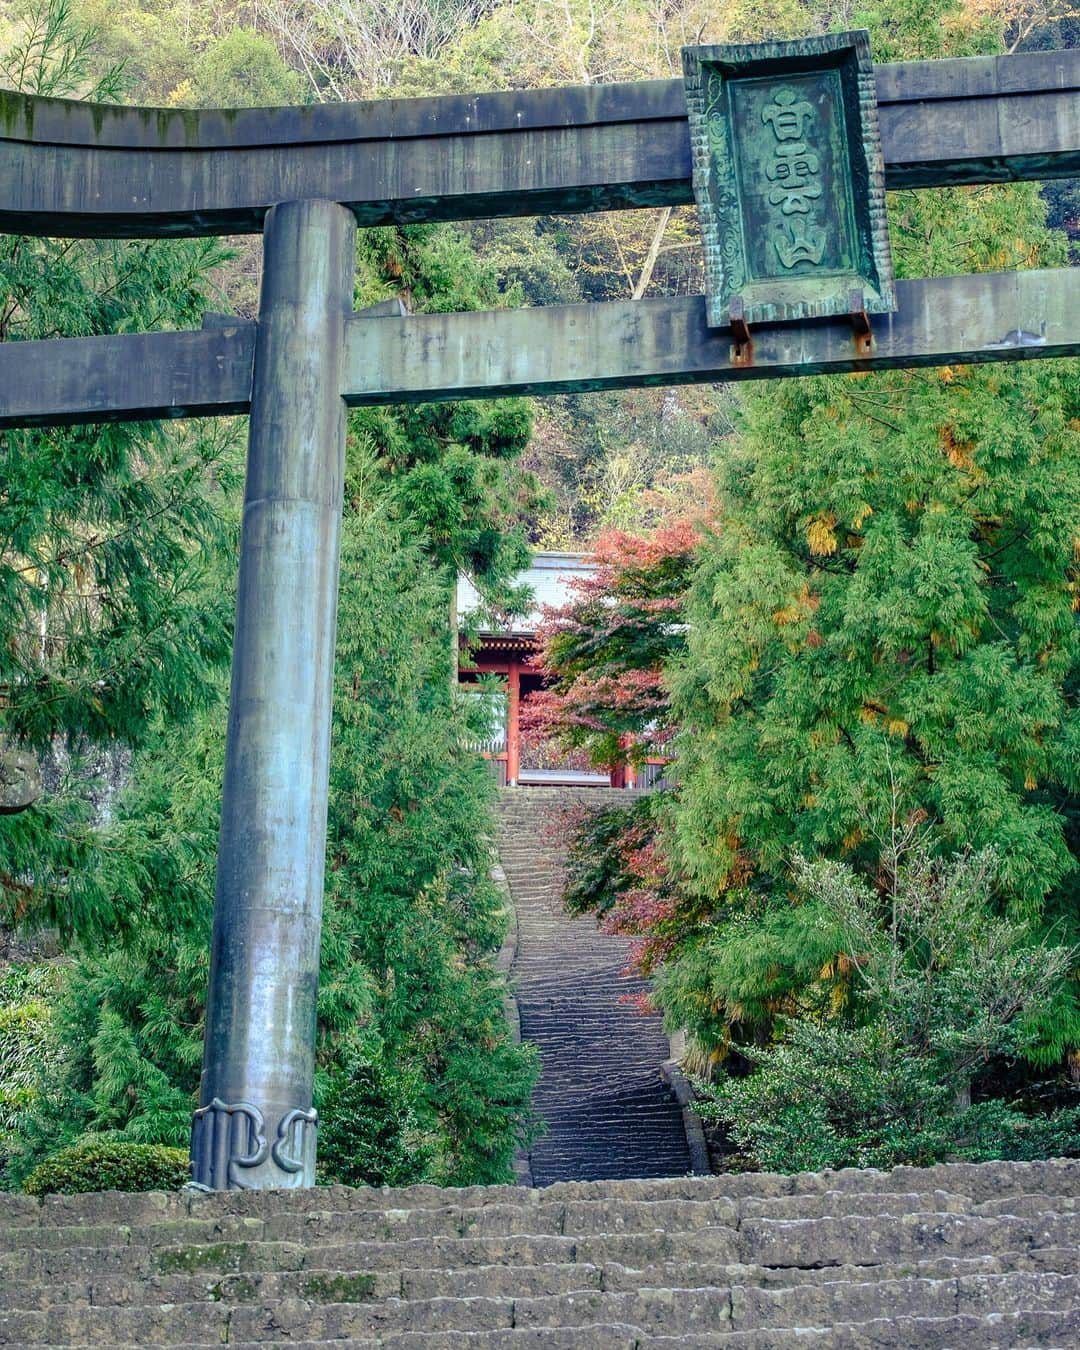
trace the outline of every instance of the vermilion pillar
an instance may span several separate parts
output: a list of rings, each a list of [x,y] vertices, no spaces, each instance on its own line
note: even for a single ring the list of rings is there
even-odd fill
[[[509,665],[508,680],[507,772],[507,784],[517,786],[520,769],[520,735],[519,720],[520,698],[520,661],[511,658]]]

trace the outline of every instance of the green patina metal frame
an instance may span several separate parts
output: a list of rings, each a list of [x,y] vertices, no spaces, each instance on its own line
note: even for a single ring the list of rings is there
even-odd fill
[[[749,324],[794,322],[856,314],[888,313],[896,308],[885,201],[884,170],[868,35],[862,31],[803,38],[798,41],[692,47],[683,50],[694,187],[703,233],[709,325],[739,330]],[[796,261],[763,268],[760,239],[786,220]],[[823,255],[825,233],[796,238],[812,213],[820,220],[847,220],[834,255]],[[824,144],[803,136],[814,112],[799,90],[812,94],[834,131]],[[766,191],[756,197],[747,189],[754,172],[770,155],[775,158],[765,166],[778,205],[770,212]],[[748,117],[745,109],[762,86],[777,102],[761,115]],[[790,121],[782,132],[775,118],[785,98]],[[792,164],[791,150],[801,151],[802,164]],[[790,105],[806,110],[800,122]]]

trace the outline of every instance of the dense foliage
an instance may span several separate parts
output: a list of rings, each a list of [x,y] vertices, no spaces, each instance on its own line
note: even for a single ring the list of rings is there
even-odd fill
[[[342,1123],[321,1155],[325,1178],[342,1180],[365,1172],[378,1181],[436,1180],[453,1184],[503,1179],[527,1124],[533,1061],[528,1051],[512,1044],[502,1008],[504,988],[491,963],[506,925],[499,894],[491,882],[486,812],[492,785],[482,762],[467,751],[467,708],[453,701],[446,673],[445,594],[418,545],[379,503],[348,518],[345,534],[329,830],[329,865],[319,1006],[319,1101],[348,1098],[347,1081],[376,1083],[389,1142],[362,1141]],[[111,871],[127,876],[130,901],[139,918],[126,941],[101,955],[86,951],[70,972],[54,1013],[54,1035],[62,1051],[36,1101],[20,1120],[22,1152],[11,1165],[16,1180],[36,1158],[94,1133],[109,1132],[126,1141],[185,1143],[199,1071],[224,729],[221,701],[197,725],[176,729],[135,764],[133,785],[118,801],[116,822],[100,841]]]
[[[345,1061],[332,1072],[321,1100],[318,1171],[321,1182],[330,1179],[344,1185],[404,1185],[423,1174],[424,1164],[417,1151],[415,1119],[407,1099],[383,1068],[357,1059]]]
[[[809,379],[747,398],[743,435],[719,470],[722,528],[704,547],[690,602],[688,654],[673,678],[674,705],[680,724],[680,801],[672,844],[690,901],[706,919],[689,945],[711,940],[714,918],[754,917],[753,929],[774,935],[753,957],[756,937],[748,930],[743,959],[760,969],[762,994],[777,963],[789,972],[801,959],[800,915],[785,894],[790,852],[842,857],[870,876],[879,867],[880,842],[897,821],[914,815],[933,823],[942,849],[997,847],[1002,860],[993,902],[1032,925],[1064,925],[1070,942],[1076,931],[1076,836],[1069,821],[1080,782],[1076,540],[1080,518],[1080,387],[1071,364],[896,373],[846,380]],[[1053,256],[1057,243],[1043,231],[1038,197],[1024,189],[971,196],[961,218],[950,201],[900,202],[894,234],[901,267],[935,271],[948,238],[951,260],[975,266],[992,256],[998,266]],[[1037,1054],[1049,1064],[1079,1042],[1078,1006],[1071,998],[1060,1000]],[[714,988],[709,1015],[753,1035],[763,1007]]]
[[[1076,951],[1031,942],[1022,925],[994,915],[990,888],[1002,861],[993,853],[961,855],[946,865],[935,860],[926,840],[910,832],[891,841],[883,854],[884,886],[872,888],[847,864],[796,860],[794,872],[805,931],[821,935],[807,953],[809,966],[830,951],[834,968],[801,991],[804,1003],[784,1039],[769,1047],[747,1047],[745,1056],[754,1071],[701,1086],[703,1115],[722,1121],[748,1162],[779,1172],[857,1166],[927,1165],[950,1158],[1021,1158],[1080,1153],[1080,1104],[1039,1116],[996,1099],[971,1102],[972,1078],[986,1064],[1023,1055],[1035,1030],[1034,1019],[1076,958]],[[739,962],[739,934],[721,929],[708,961],[712,979],[729,989]]]
[[[651,755],[662,755],[672,735],[664,670],[685,645],[684,600],[700,535],[696,517],[678,512],[642,537],[616,530],[600,534],[589,555],[594,569],[570,581],[571,598],[561,607],[544,609],[538,632],[537,667],[552,673],[549,686],[531,695],[522,708],[522,731],[536,739],[555,738],[568,750],[583,749],[594,765],[641,764]]]
[[[316,1097],[342,1115],[321,1153],[324,1178],[460,1183],[506,1180],[515,1148],[527,1134],[534,1058],[511,1041],[503,1009],[505,986],[493,965],[507,919],[489,875],[492,785],[483,762],[465,749],[475,732],[452,687],[451,593],[456,570],[464,568],[493,599],[510,600],[507,581],[527,557],[521,522],[538,504],[537,486],[515,464],[531,430],[528,406],[520,402],[372,410],[350,419]],[[67,663],[47,686],[50,629],[37,616],[4,708],[15,734],[53,756],[59,736],[81,809],[67,840],[55,830],[59,797],[51,788],[38,806],[1,824],[23,916],[61,922],[72,962],[42,1017],[32,981],[5,1006],[5,1053],[23,1072],[7,1083],[7,1180],[23,1179],[39,1160],[102,1135],[126,1145],[185,1144],[198,1077],[223,756],[224,686],[234,563],[236,480],[224,452],[184,461],[158,499],[149,494],[159,444],[171,467],[187,440],[151,427],[120,432],[41,434],[36,489],[20,488],[23,517],[48,510],[45,459],[70,442],[83,454],[65,492],[80,550],[62,532],[59,510],[38,525],[59,587],[65,563],[93,590],[57,650]],[[490,270],[471,257],[464,236],[445,227],[366,231],[358,249],[357,305],[400,293],[416,309],[449,309],[504,302]],[[196,327],[212,254],[137,245],[120,280],[155,281],[159,320]],[[101,298],[117,288],[116,266],[102,267],[78,292],[61,264],[73,247],[16,241],[44,295],[41,313],[97,304],[120,326],[153,327],[153,312]],[[123,740],[133,752],[105,794],[86,782],[85,750]],[[63,4],[43,12],[59,54],[81,40]],[[124,619],[124,648],[104,647],[117,669],[91,661],[115,617]],[[20,705],[33,697],[53,720],[33,722]],[[22,555],[7,554],[14,575],[36,576]],[[94,495],[103,473],[119,474],[124,496],[108,482]],[[190,606],[191,623],[181,642],[180,605]],[[183,287],[186,309],[166,307]],[[36,1050],[39,1073],[23,1074]],[[258,48],[235,41],[233,55]]]
[[[840,928],[800,893],[793,858],[831,860],[867,881],[862,910],[882,924],[888,841],[915,822],[940,859],[993,848],[998,861],[969,911],[948,914],[958,952],[994,924],[1003,962],[1039,963],[1046,944],[1074,949],[1078,932],[1080,596],[1080,409],[1075,366],[1059,363],[795,380],[743,394],[735,431],[717,454],[715,527],[700,540],[686,610],[686,650],[665,668],[677,738],[676,790],[665,801],[585,822],[572,846],[569,902],[638,937],[638,961],[659,973],[656,993],[671,1026],[688,1028],[696,1067],[715,1074],[725,1059],[756,1070],[716,1088],[728,1124],[758,1159],[776,1163],[806,1129],[804,1158],[861,1160],[958,1153],[1013,1157],[1012,1148],[1066,1146],[1071,1128],[1022,1123],[1001,1100],[959,1111],[956,1086],[933,1056],[913,1055],[887,1022],[896,990],[853,993],[873,932],[852,952]],[[893,247],[900,275],[1021,268],[1061,262],[1064,242],[1046,228],[1040,194],[1023,187],[895,194],[890,206]],[[1077,978],[1060,962],[1055,980],[1031,988],[1021,1034],[985,1046],[967,1070],[977,1092],[994,1092],[1005,1066],[1021,1060],[1051,1074],[1076,1063],[1080,1021]],[[982,50],[993,35],[950,5],[907,5],[874,19],[877,55],[889,58]],[[992,976],[978,983],[954,952],[973,1017],[1002,1018]],[[603,642],[607,620],[602,608],[574,643]],[[943,1027],[949,1027],[947,989],[931,981]],[[852,1132],[858,1120],[875,1137],[865,1149]],[[902,912],[918,891],[907,888],[896,901]],[[916,1126],[918,1101],[932,1123]]]
[[[72,931],[91,917],[111,923],[109,890],[86,890],[91,861],[90,823],[110,789],[108,749],[143,745],[162,722],[189,718],[212,696],[214,675],[229,658],[230,597],[211,582],[214,563],[233,540],[229,491],[236,481],[238,451],[233,426],[209,424],[125,425],[3,432],[0,436],[0,742],[33,751],[44,759],[49,791],[34,811],[0,820],[0,922],[26,918]],[[208,274],[227,255],[218,241],[183,241],[160,244],[0,238],[0,338],[7,341],[197,325],[210,297]],[[10,52],[3,76],[31,92],[68,93],[85,77],[88,51],[64,4],[52,6],[37,37]],[[114,75],[90,89],[99,98],[115,94]]]
[[[179,1190],[189,1179],[188,1151],[156,1145],[128,1143],[104,1137],[87,1139],[76,1146],[62,1150],[37,1167],[25,1180],[23,1188],[26,1193],[39,1197],[51,1194],[77,1194],[107,1190],[134,1192]]]

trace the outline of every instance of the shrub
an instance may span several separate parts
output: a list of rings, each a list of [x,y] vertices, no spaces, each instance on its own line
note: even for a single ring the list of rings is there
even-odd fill
[[[77,1194],[105,1190],[132,1192],[180,1189],[190,1178],[187,1150],[151,1144],[142,1144],[101,1137],[91,1137],[75,1145],[61,1150],[40,1164],[32,1171],[23,1184],[25,1193],[39,1197],[49,1194]]]
[[[802,1023],[793,1025],[788,1041],[769,1049],[744,1048],[755,1069],[750,1075],[700,1087],[699,1113],[706,1119],[723,1122],[736,1145],[765,1170],[783,1172],[848,1167],[926,1166],[949,1160],[1029,1159],[1080,1154],[1080,1108],[1066,1108],[1042,1117],[1031,1117],[1000,1101],[981,1102],[963,1109],[953,1089],[939,1080],[929,1059],[890,1050],[882,1024],[853,1028]]]
[[[876,888],[841,863],[795,861],[794,876],[801,893],[792,913],[817,917],[816,929],[835,945],[814,955],[820,989],[800,1004],[788,996],[789,1017],[780,1042],[768,1047],[743,1046],[753,1072],[704,1088],[703,1116],[723,1122],[736,1143],[763,1167],[783,1171],[850,1166],[926,1165],[949,1159],[1025,1159],[1080,1152],[1080,1106],[1033,1117],[998,1099],[969,1106],[974,1082],[990,1063],[1016,1063],[1030,1042],[1032,1020],[1060,994],[1077,954],[1070,948],[1050,945],[1029,926],[994,914],[994,883],[998,859],[989,851],[937,860],[914,826],[886,849]]]
[[[333,1075],[320,1110],[318,1166],[319,1181],[349,1185],[405,1185],[422,1178],[426,1159],[408,1145],[408,1135],[416,1128],[412,1109],[377,1065],[354,1062]]]

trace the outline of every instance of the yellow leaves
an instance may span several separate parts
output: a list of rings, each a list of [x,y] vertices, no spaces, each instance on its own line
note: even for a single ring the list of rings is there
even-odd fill
[[[771,616],[774,623],[780,627],[800,622],[817,609],[820,604],[820,597],[810,591],[809,586],[804,584],[797,596],[790,598],[787,603],[774,610]]]
[[[986,482],[986,472],[978,466],[975,457],[976,446],[975,442],[957,437],[952,427],[946,424],[938,429],[938,437],[949,463],[955,468],[969,475],[974,482]]]
[[[869,726],[875,726],[881,723],[888,734],[902,739],[908,735],[910,728],[908,722],[902,718],[890,716],[886,708],[880,704],[868,701],[863,704],[859,712],[860,721]]]
[[[951,384],[956,376],[951,366],[942,366],[938,373],[942,383]]]
[[[944,449],[948,460],[954,467],[965,470],[970,470],[974,468],[973,446],[972,442],[959,440],[955,436],[951,427],[946,426],[940,429],[939,438]]]
[[[855,849],[863,840],[865,836],[863,832],[859,827],[855,827],[844,836],[841,843],[841,848],[843,853],[849,853]]]
[[[1025,790],[1032,791],[1038,787],[1038,781],[1033,769],[1029,767],[1026,772],[1024,782]]]
[[[170,91],[165,100],[166,106],[174,108],[190,108],[198,105],[198,94],[191,79],[185,77]]]
[[[830,556],[837,552],[838,544],[835,528],[837,524],[837,516],[831,512],[816,517],[807,525],[806,536],[811,554],[815,556]]]
[[[860,504],[852,518],[852,526],[854,530],[861,531],[864,523],[869,516],[873,514],[873,507],[866,502]]]
[[[838,953],[835,957],[825,962],[818,971],[818,978],[822,981],[833,985],[829,991],[829,1000],[831,1012],[835,1015],[841,1013],[850,1000],[850,976],[853,966],[851,959],[844,953]]]

